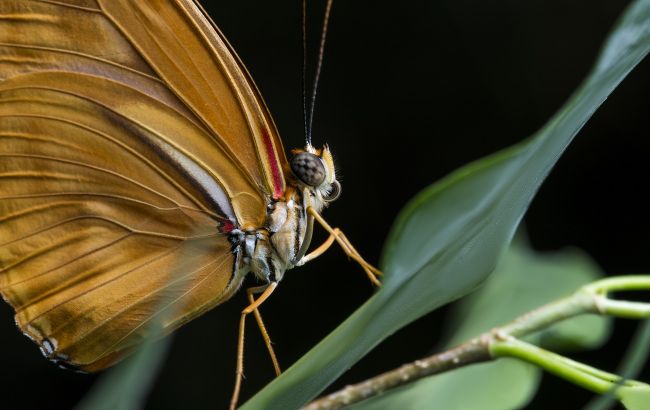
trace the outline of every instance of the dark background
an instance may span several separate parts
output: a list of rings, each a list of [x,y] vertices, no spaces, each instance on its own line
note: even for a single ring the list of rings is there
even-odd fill
[[[385,237],[397,213],[413,194],[460,166],[512,144],[532,134],[559,108],[586,75],[607,33],[628,2],[598,0],[473,2],[458,0],[403,2],[358,0],[335,3],[314,124],[314,144],[329,143],[335,153],[344,195],[324,214],[331,224],[342,228],[366,259],[377,262]],[[649,272],[650,220],[646,195],[650,165],[648,101],[650,64],[646,60],[620,86],[577,137],[539,192],[526,218],[531,241],[538,250],[555,250],[570,245],[587,250],[609,274]],[[249,68],[272,111],[287,148],[302,146],[300,13],[298,1],[239,0],[206,7]],[[262,308],[282,365],[286,368],[327,334],[374,292],[361,270],[335,248],[315,262],[287,273],[277,292]],[[238,315],[247,302],[242,292],[231,301],[177,331],[171,351],[149,401],[149,408],[224,408],[233,385]],[[15,329],[8,305],[0,304],[0,381],[3,409],[66,408],[76,403],[96,378],[58,369],[43,359],[35,346]],[[444,308],[417,321],[385,341],[332,387],[341,387],[426,355],[438,343],[444,318]],[[591,394],[546,374],[541,389],[529,409],[577,409],[590,399]],[[249,327],[243,400],[251,396],[273,378],[273,371],[258,333],[251,323]],[[572,355],[606,370],[614,370],[634,330],[635,322],[618,321],[611,342],[598,351]],[[311,52],[315,55],[323,2],[310,2]],[[641,379],[650,381],[648,365]]]

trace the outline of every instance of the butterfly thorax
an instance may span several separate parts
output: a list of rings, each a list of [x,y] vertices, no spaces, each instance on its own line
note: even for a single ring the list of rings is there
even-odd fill
[[[242,276],[250,272],[267,283],[280,281],[286,270],[301,264],[301,260],[305,254],[311,240],[312,219],[307,209],[320,213],[327,204],[337,198],[340,192],[340,186],[336,179],[331,153],[327,147],[317,150],[309,146],[303,150],[294,150],[291,165],[291,174],[287,175],[287,187],[281,200],[269,200],[266,220],[264,227],[249,231],[233,230],[231,233],[240,265],[238,270]]]

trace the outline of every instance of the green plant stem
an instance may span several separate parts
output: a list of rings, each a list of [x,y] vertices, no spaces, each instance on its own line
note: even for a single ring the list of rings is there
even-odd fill
[[[572,317],[587,313],[600,313],[594,295],[582,291],[578,291],[571,296],[548,304],[520,316],[511,322],[497,329],[500,333],[514,337],[522,337],[548,327],[553,324]]]
[[[602,314],[623,318],[634,319],[642,319],[650,317],[650,305],[646,303],[623,301],[618,301],[607,299],[598,304]]]
[[[650,275],[623,275],[621,276],[616,276],[603,279],[584,286],[583,288],[589,292],[604,294],[620,291],[650,290]]]
[[[513,357],[534,364],[555,375],[591,391],[601,394],[608,392],[617,383],[621,381],[620,377],[610,374],[575,361],[514,338],[493,343],[490,348],[493,358],[508,357]]]
[[[392,388],[412,382],[421,378],[451,370],[463,366],[507,356],[514,357],[533,363],[553,373],[587,389],[601,394],[609,391],[622,380],[619,376],[605,372],[518,340],[518,338],[537,332],[565,319],[588,313],[638,319],[650,317],[650,303],[622,301],[609,299],[606,294],[616,291],[650,290],[650,275],[635,275],[614,277],[601,280],[582,287],[571,296],[548,304],[521,316],[509,323],[485,333],[452,349],[421,359],[346,388],[314,401],[303,408],[308,410],[337,409],[380,394]]]

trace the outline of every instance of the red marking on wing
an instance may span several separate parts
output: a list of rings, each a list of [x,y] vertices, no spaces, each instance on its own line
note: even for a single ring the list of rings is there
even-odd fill
[[[222,233],[229,233],[236,228],[233,222],[229,220],[224,220],[226,221],[222,221],[219,227],[219,231]]]
[[[278,199],[282,196],[283,192],[283,178],[277,159],[273,143],[267,130],[262,128],[262,135],[266,150],[267,158],[271,168],[271,172],[273,181],[273,199]]]

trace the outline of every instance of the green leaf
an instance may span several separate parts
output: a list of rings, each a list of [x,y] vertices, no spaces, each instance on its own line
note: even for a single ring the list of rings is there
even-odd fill
[[[633,3],[609,38],[594,68],[581,87],[546,125],[529,140],[464,167],[417,195],[399,215],[386,242],[382,266],[386,274],[384,286],[342,324],[284,373],[244,405],[245,409],[297,408],[314,398],[333,381],[385,338],[412,321],[433,310],[472,291],[487,278],[507,246],[518,224],[542,182],[575,135],[629,72],[645,57],[650,47],[650,2],[645,0]]]
[[[604,274],[590,257],[577,249],[568,249],[560,252],[546,253],[537,253],[530,249],[522,239],[515,240],[493,273],[481,289],[463,300],[452,310],[446,332],[450,337],[447,347],[463,342],[492,328],[508,322],[525,313],[552,301],[569,295],[585,284],[601,278]],[[572,348],[581,349],[597,347],[604,342],[609,334],[610,320],[594,315],[586,315],[561,322],[526,339],[532,343],[541,344],[546,348]]]
[[[572,293],[585,284],[601,278],[602,273],[595,263],[585,254],[575,249],[571,249],[560,252],[538,254],[529,249],[523,240],[515,240],[493,273],[481,289],[460,301],[451,313],[446,332],[450,337],[445,347],[450,347],[479,335],[497,326],[502,325],[531,310]],[[503,410],[523,407],[536,393],[542,370],[520,360],[504,359],[493,362],[476,365],[428,378],[353,406],[353,410],[369,410],[387,408],[426,408],[423,403],[436,403],[436,407],[447,409]],[[601,317],[584,315],[558,324],[527,339],[532,342],[550,342],[554,345],[588,348],[600,345],[607,338],[611,321]],[[467,386],[471,386],[472,394],[467,394]]]
[[[534,366],[515,359],[506,358],[493,363],[484,363],[458,369],[452,372],[430,377],[388,392],[384,394],[349,407],[350,410],[416,409],[425,409],[432,408],[450,410],[499,410],[521,408],[536,391],[541,372]],[[435,379],[435,383],[430,382]]]
[[[74,409],[78,410],[137,410],[143,408],[146,397],[153,385],[171,343],[171,336],[158,341],[151,340],[145,344],[135,353],[123,362],[103,375],[90,391]]]
[[[617,395],[627,410],[648,410],[650,407],[650,385],[638,383],[638,385],[627,387],[622,387],[617,391]]]

